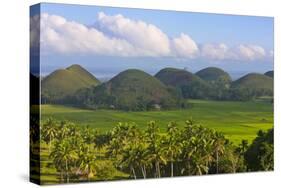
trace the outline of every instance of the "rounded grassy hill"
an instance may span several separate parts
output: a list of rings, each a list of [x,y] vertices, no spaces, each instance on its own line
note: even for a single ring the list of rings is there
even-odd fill
[[[174,106],[177,102],[177,96],[172,94],[170,90],[164,84],[154,77],[140,70],[134,69],[130,69],[120,73],[107,82],[100,85],[95,88],[91,91],[85,92],[88,97],[85,101],[90,101],[91,105],[95,106],[97,108],[113,108],[125,110],[146,110],[154,108],[154,109],[167,108]]]
[[[231,87],[232,89],[232,99],[244,100],[248,100],[255,99],[261,97],[273,97],[273,79],[270,77],[262,74],[254,73],[250,73],[233,82]]]
[[[82,67],[79,65],[71,65],[71,66],[65,69],[60,69],[53,72],[43,79],[41,83],[42,91],[43,98],[47,98],[47,100],[52,101],[56,101],[61,100],[66,97],[68,96],[72,96],[74,93],[83,88],[87,88],[98,85],[101,82],[90,73]]]
[[[204,69],[203,69],[197,72],[196,75],[200,77],[202,79],[208,82],[211,82],[216,81],[220,79],[224,79],[226,81],[230,83],[231,82],[231,78],[229,74],[223,70],[219,68],[215,67],[209,67]]]
[[[204,98],[208,92],[209,88],[209,86],[206,82],[196,75],[192,73],[182,69],[170,68],[165,68],[161,70],[154,76],[158,79],[165,84],[169,86],[172,86],[180,89],[184,98]]]

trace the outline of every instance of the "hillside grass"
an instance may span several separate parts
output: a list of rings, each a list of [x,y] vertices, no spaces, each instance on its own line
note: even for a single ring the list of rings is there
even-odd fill
[[[102,132],[110,130],[119,122],[134,122],[141,128],[146,128],[147,122],[154,120],[160,127],[162,131],[166,129],[168,123],[172,121],[177,122],[179,127],[183,127],[186,120],[192,118],[197,122],[208,128],[212,128],[225,134],[225,136],[231,140],[235,144],[241,143],[242,138],[251,141],[255,138],[258,130],[266,130],[273,127],[273,107],[271,103],[262,101],[241,102],[219,101],[193,100],[188,100],[192,104],[192,108],[183,110],[159,111],[131,112],[112,110],[87,110],[71,107],[56,105],[41,105],[41,112],[42,120],[52,117],[58,120],[65,120],[70,121],[82,126],[89,126],[97,129]]]

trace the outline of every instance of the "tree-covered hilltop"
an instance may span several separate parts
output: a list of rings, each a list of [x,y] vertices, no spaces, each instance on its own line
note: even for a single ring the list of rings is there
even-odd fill
[[[231,86],[230,94],[230,98],[234,100],[250,100],[263,96],[272,96],[273,98],[273,79],[269,77],[262,74],[254,73],[250,73],[233,82]]]
[[[263,74],[267,76],[268,76],[272,78],[274,78],[274,71],[269,71]]]
[[[196,71],[196,75],[200,77],[202,79],[210,83],[215,82],[220,79],[224,79],[226,82],[231,83],[232,80],[229,74],[223,70],[219,68],[215,67],[208,67],[206,68],[201,70],[197,72]]]
[[[182,69],[170,68],[165,68],[161,70],[154,76],[158,79],[165,84],[171,87],[174,87],[181,91],[183,97],[186,98],[194,98],[194,99],[198,98],[202,99],[204,98],[208,98],[208,93],[210,89],[209,85],[203,80],[199,77],[193,74],[192,73]]]
[[[84,88],[88,88],[100,84],[100,81],[85,69],[79,65],[74,64],[65,69],[60,69],[53,72],[41,81],[41,85],[42,91],[41,97],[42,103],[63,103],[64,99],[68,97],[72,97],[79,89]]]
[[[229,95],[229,91],[231,84],[232,80],[229,74],[223,70],[215,67],[208,67],[197,72],[196,75],[200,77],[202,79],[206,81],[209,85],[210,89],[209,88],[209,93],[207,94],[209,98],[217,100],[224,100],[228,99]]]
[[[139,129],[137,124],[131,123],[120,123],[107,133],[100,133],[94,129],[83,126],[78,126],[70,122],[58,122],[53,119],[49,119],[41,123],[41,142],[48,144],[49,158],[59,174],[60,182],[66,182],[99,180],[118,179],[118,177],[112,177],[112,173],[117,171],[128,174],[129,178],[138,179],[167,177],[197,175],[257,171],[273,170],[273,129],[265,133],[260,131],[257,137],[250,145],[245,139],[238,146],[234,145],[220,133],[212,129],[205,128],[191,119],[186,121],[184,128],[179,129],[177,123],[173,122],[168,123],[166,131],[161,133],[155,121],[148,122],[146,130]]]
[[[166,86],[157,79],[150,75],[140,70],[134,69],[130,69],[120,73],[107,82],[95,87],[88,89],[84,89],[77,92],[75,100],[78,105],[81,104],[86,107],[95,109],[102,108],[106,108],[126,110],[135,111],[152,110],[152,109],[156,110],[176,108],[184,107],[184,101],[182,101],[180,93],[177,93],[176,89],[172,88]]]

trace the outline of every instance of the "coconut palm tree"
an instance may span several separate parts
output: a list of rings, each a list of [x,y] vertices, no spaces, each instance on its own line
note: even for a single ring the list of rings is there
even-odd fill
[[[60,173],[61,171],[61,180],[64,175],[66,176],[66,182],[69,183],[69,174],[71,170],[71,165],[74,161],[78,159],[78,156],[76,150],[74,150],[70,143],[68,139],[66,139],[61,141],[56,142],[54,150],[51,152],[50,157],[53,159],[55,166]]]
[[[128,167],[130,170],[130,174],[131,172],[135,180],[137,177],[135,169],[138,164],[139,156],[138,150],[138,146],[134,143],[130,143],[123,149],[122,154],[122,159],[120,161],[120,166],[124,167]]]
[[[58,131],[57,138],[58,140],[62,140],[68,137],[69,135],[70,137],[70,128],[67,121],[61,121],[59,126],[58,127]]]
[[[147,147],[145,143],[144,142],[140,142],[138,145],[137,149],[138,151],[138,156],[137,161],[142,173],[144,179],[146,179],[147,175],[146,168],[151,166],[151,164],[149,160],[148,161],[148,156],[149,152]]]
[[[50,118],[48,119],[47,119],[46,123],[44,123],[42,127],[43,127],[41,133],[42,133],[42,137],[45,142],[49,145],[49,154],[50,152],[52,147],[52,143],[55,138],[56,138],[58,129],[57,126],[56,122],[51,118]]]
[[[79,156],[78,162],[79,170],[84,174],[87,176],[88,181],[96,175],[96,167],[97,169],[96,161],[96,157],[94,152],[93,151],[93,147],[90,145],[83,143],[79,152],[77,153],[79,153],[78,158]]]
[[[161,178],[160,164],[165,164],[167,163],[166,159],[164,155],[164,149],[162,146],[163,141],[160,135],[160,130],[159,128],[154,121],[152,121],[148,123],[148,127],[145,133],[147,139],[148,147],[149,152],[148,159],[154,163],[155,169],[155,177]]]
[[[181,152],[181,146],[180,148],[181,143],[178,142],[179,134],[178,129],[175,122],[171,122],[168,124],[167,133],[167,137],[165,143],[165,152],[168,159],[170,163],[171,177],[175,176],[174,175],[174,163],[178,156]]]
[[[214,145],[214,149],[216,164],[216,172],[218,175],[219,171],[219,159],[220,155],[224,153],[225,149],[225,147],[224,146],[226,141],[223,135],[216,132],[215,131]]]

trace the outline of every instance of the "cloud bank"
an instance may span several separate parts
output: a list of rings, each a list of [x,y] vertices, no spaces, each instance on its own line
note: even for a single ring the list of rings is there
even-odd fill
[[[116,15],[110,15],[100,12],[93,26],[87,26],[77,22],[67,20],[63,17],[56,15],[52,15],[45,13],[41,14],[40,26],[41,28],[40,38],[41,52],[44,54],[54,53],[69,54],[88,54],[126,57],[169,57],[181,59],[191,59],[198,58],[219,61],[227,60],[248,61],[260,60],[274,56],[272,50],[267,52],[263,47],[253,44],[242,44],[230,47],[223,43],[219,43],[197,44],[187,33],[180,33],[180,35],[172,38],[155,25],[147,23],[141,20],[134,20],[127,18],[120,14]],[[37,38],[38,27],[32,27],[32,25],[38,25],[38,16],[31,19],[31,46],[33,38]]]

